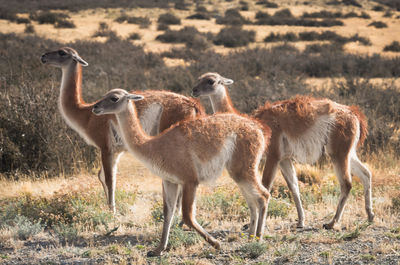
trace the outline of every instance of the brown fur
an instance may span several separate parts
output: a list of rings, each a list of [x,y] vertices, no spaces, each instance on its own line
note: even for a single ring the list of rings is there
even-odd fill
[[[116,124],[116,120],[114,115],[95,116],[92,112],[92,108],[95,103],[84,103],[82,96],[82,65],[76,61],[73,56],[79,56],[77,52],[71,48],[66,47],[55,51],[46,53],[42,57],[42,62],[48,64],[63,68],[63,75],[68,75],[64,80],[63,87],[60,96],[60,105],[61,111],[65,113],[65,118],[71,121],[77,128],[73,128],[87,135],[89,142],[101,150],[102,164],[102,168],[104,169],[105,183],[102,182],[105,191],[108,196],[108,203],[111,209],[115,211],[113,180],[113,168],[116,162],[115,157],[125,148],[121,146],[117,147],[113,146],[112,134],[110,129],[111,123]],[[178,121],[204,114],[204,110],[200,104],[195,100],[171,92],[163,91],[144,91],[136,93],[144,94],[146,99],[138,105],[138,110],[139,116],[151,103],[158,103],[162,105],[163,110],[160,122],[160,131],[165,130]],[[65,52],[65,56],[60,56],[60,51]]]
[[[358,142],[358,146],[361,146],[364,142],[366,138],[368,135],[368,122],[366,116],[361,111],[358,106],[351,105],[353,106],[349,106],[350,111],[357,117],[360,123],[360,138]]]
[[[298,137],[307,131],[315,122],[318,117],[322,115],[327,115],[333,113],[334,111],[332,104],[329,100],[317,100],[311,97],[302,96],[298,96],[289,100],[275,102],[272,104],[268,102],[266,104],[255,111],[252,116],[271,127],[273,131],[280,132],[284,132],[292,137]]]
[[[157,90],[147,90],[145,91],[130,91],[133,93],[144,96],[143,100],[136,102],[136,107],[139,115],[151,104],[157,102],[161,104],[163,108],[163,110],[160,122],[160,132],[166,130],[172,125],[188,118],[205,115],[205,111],[203,107],[198,100],[180,95],[169,91]]]
[[[290,189],[293,194],[299,216],[298,226],[302,228],[304,216],[300,198],[295,170],[290,159],[299,158],[294,156],[297,150],[301,155],[301,151],[311,154],[309,159],[315,159],[319,154],[319,149],[326,145],[335,166],[342,189],[341,197],[335,217],[326,227],[331,229],[335,222],[340,219],[351,185],[351,178],[349,161],[352,160],[354,170],[361,175],[365,189],[365,203],[369,221],[373,219],[371,196],[371,175],[367,168],[358,160],[357,156],[350,157],[350,151],[357,138],[357,126],[359,123],[360,131],[358,146],[363,143],[367,134],[367,123],[366,118],[356,106],[347,106],[336,103],[328,99],[318,99],[308,96],[297,96],[291,99],[272,103],[267,103],[253,112],[253,117],[265,125],[264,129],[270,127],[272,133],[263,175],[263,183],[267,190],[271,188],[278,165],[281,169]],[[206,73],[201,76],[192,91],[192,96],[208,96],[215,110],[237,113],[231,102],[225,85],[229,85],[234,82],[215,73]],[[323,131],[310,131],[320,117],[325,117]],[[307,136],[308,131],[317,135]],[[324,132],[330,135],[323,136]]]
[[[199,183],[215,180],[217,176],[218,170],[213,168],[217,165],[225,166],[233,178],[244,192],[246,199],[251,205],[251,219],[253,223],[249,232],[261,237],[262,235],[269,196],[269,192],[262,186],[257,177],[258,167],[261,156],[265,149],[262,143],[269,140],[264,138],[259,122],[234,114],[219,114],[191,119],[179,122],[157,136],[149,136],[145,134],[138,120],[135,106],[129,103],[130,96],[139,100],[137,96],[128,94],[125,90],[114,89],[95,105],[93,111],[100,115],[107,113],[115,113],[125,143],[130,151],[156,174],[159,174],[168,185],[181,185],[183,189],[182,212],[184,222],[202,235],[214,247],[219,248],[219,242],[206,232],[196,221],[194,215],[194,203],[196,190]],[[170,198],[175,198],[175,194],[166,193],[164,200],[166,217],[164,221],[163,235],[160,245],[153,253],[159,255],[165,249],[168,237],[168,228],[172,218],[170,212],[175,209],[168,210]],[[221,156],[222,160],[213,160]],[[201,173],[205,166],[206,173]],[[118,101],[112,101],[116,96]],[[208,162],[214,166],[209,167]],[[228,151],[221,149],[226,147]]]

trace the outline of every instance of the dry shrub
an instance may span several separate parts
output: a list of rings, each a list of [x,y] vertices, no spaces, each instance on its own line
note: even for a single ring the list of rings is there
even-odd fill
[[[384,7],[380,5],[377,5],[373,7],[372,10],[375,11],[384,11]]]
[[[259,0],[261,1],[257,1],[256,4],[259,5],[263,5],[268,8],[277,8],[279,7],[277,3],[266,0]]]
[[[169,43],[185,43],[191,41],[196,35],[200,35],[200,33],[195,27],[191,27],[187,26],[180,30],[167,30],[162,34],[157,36],[156,39],[162,42]]]
[[[166,14],[161,14],[158,19],[157,22],[160,24],[172,25],[176,25],[181,24],[181,20],[173,14],[169,13],[164,13]]]
[[[58,23],[62,24],[67,22],[64,21],[67,21],[73,24],[73,22],[69,21],[70,16],[68,14],[64,13],[55,12],[47,11],[39,11],[31,13],[30,14],[29,18],[36,21],[40,24],[51,24],[55,25]]]
[[[398,41],[394,41],[390,44],[385,46],[383,50],[385,51],[400,52],[400,43]]]
[[[74,23],[73,22],[73,21],[66,19],[58,19],[54,25],[55,28],[74,28],[76,27]]]
[[[117,31],[112,30],[108,24],[104,22],[100,22],[99,25],[98,30],[93,33],[92,37],[106,37],[108,41],[115,41],[119,40],[119,38],[116,32]]]
[[[257,20],[254,24],[263,25],[284,25],[295,26],[316,27],[323,27],[342,26],[343,22],[342,21],[330,18],[327,19],[317,20],[301,17],[300,18],[294,17],[289,9],[283,9],[278,11],[273,15],[269,15],[268,13],[260,11],[255,15]]]
[[[78,134],[68,127],[59,113],[57,105],[59,92],[60,70],[50,67],[42,66],[39,59],[41,54],[47,51],[56,49],[62,46],[71,46],[77,49],[84,59],[96,66],[84,68],[84,77],[83,92],[85,100],[92,101],[97,99],[108,90],[114,87],[121,87],[127,89],[133,89],[132,84],[138,84],[135,89],[143,89],[147,87],[156,87],[152,85],[146,85],[145,71],[150,68],[163,66],[162,59],[154,54],[145,54],[142,48],[134,46],[128,41],[117,40],[112,42],[101,43],[93,42],[78,42],[63,44],[33,36],[19,37],[13,34],[1,34],[0,41],[0,47],[8,52],[0,54],[0,70],[2,74],[0,85],[1,90],[0,99],[1,104],[0,117],[0,139],[2,148],[0,150],[0,172],[13,174],[17,172],[29,173],[34,172],[46,172],[51,175],[58,175],[93,166],[96,158],[94,148],[89,146],[80,138]]]
[[[35,30],[33,25],[32,24],[28,24],[25,26],[24,33],[29,33],[27,34],[34,33],[35,33]]]
[[[109,90],[118,87],[129,90],[165,89],[188,95],[198,76],[205,72],[214,71],[233,79],[235,83],[230,90],[232,101],[240,111],[249,113],[268,100],[272,101],[285,99],[297,94],[309,94],[310,91],[303,81],[304,77],[314,76],[321,77],[349,77],[349,81],[333,87],[332,92],[319,92],[320,96],[328,97],[342,103],[359,105],[369,119],[370,134],[366,142],[364,150],[375,151],[390,145],[397,155],[400,145],[395,133],[399,126],[399,91],[394,87],[381,87],[357,80],[358,77],[400,77],[400,58],[385,58],[378,55],[356,55],[333,49],[323,49],[318,53],[301,52],[294,47],[287,44],[268,49],[262,48],[235,51],[225,55],[193,47],[204,45],[200,42],[191,44],[181,52],[182,56],[192,61],[191,66],[167,68],[158,54],[144,52],[142,47],[135,46],[128,40],[115,39],[103,43],[91,41],[79,41],[63,44],[33,36],[17,36],[13,34],[0,34],[0,49],[8,52],[0,54],[0,72],[4,73],[0,80],[1,91],[0,98],[0,127],[1,140],[0,160],[1,172],[47,172],[55,175],[91,166],[96,158],[94,148],[88,146],[73,130],[69,129],[59,113],[57,106],[60,81],[60,70],[41,65],[39,58],[42,53],[63,46],[70,46],[76,49],[85,60],[91,65],[83,69],[83,98],[88,102],[96,100]]]
[[[396,11],[400,11],[400,2],[396,0],[377,0],[375,1],[381,4],[385,5],[389,7],[398,10]]]
[[[15,21],[17,24],[27,24],[31,23],[30,19],[29,18],[25,18],[17,17]]]
[[[216,23],[218,24],[233,25],[237,26],[250,23],[240,14],[240,12],[236,9],[229,9],[225,11],[224,17],[219,17],[216,19]]]
[[[116,22],[121,23],[125,22],[125,21],[130,24],[135,24],[140,25],[141,28],[148,28],[151,24],[151,20],[147,17],[127,16],[129,15],[123,14],[121,15],[115,19]]]
[[[340,35],[333,31],[325,31],[320,33],[313,31],[306,32],[301,32],[298,34],[292,32],[288,32],[284,34],[276,33],[272,32],[267,36],[266,36],[264,40],[265,42],[286,41],[292,42],[299,41],[330,41],[343,44],[349,42],[359,42],[365,45],[370,45],[371,43],[368,38],[362,37],[357,34],[350,37],[345,37]]]
[[[145,8],[169,8],[170,3],[175,3],[177,0],[134,0],[136,1],[116,0],[112,1],[106,0],[85,0],[87,1],[75,0],[62,1],[56,0],[44,0],[38,1],[24,0],[14,1],[4,0],[0,0],[0,6],[4,8],[7,12],[16,13],[27,13],[33,10],[41,10],[45,11],[52,10],[63,10],[76,11],[88,9],[105,8],[138,8],[136,7]]]
[[[224,28],[218,33],[214,39],[214,44],[218,45],[222,45],[226,47],[236,47],[247,46],[250,42],[254,42],[255,38],[255,31],[249,30],[244,30],[239,27],[227,27],[229,28]]]
[[[185,2],[184,0],[176,0],[176,2],[174,6],[175,9],[180,10],[188,10],[190,6],[190,4]]]
[[[138,33],[134,32],[130,34],[127,39],[132,40],[139,40],[141,39],[141,35]]]
[[[360,18],[369,19],[372,18],[365,12],[364,11],[359,14],[355,12],[352,11],[347,13],[343,13],[339,11],[334,12],[323,10],[321,11],[313,12],[309,13],[307,12],[303,13],[302,17],[305,18],[331,18],[329,19],[338,18],[352,18],[356,17]]]
[[[338,43],[332,43],[330,44],[313,44],[307,45],[304,51],[306,53],[325,53],[334,51],[339,52],[337,51],[343,52],[344,50],[343,45]]]
[[[196,13],[192,15],[191,15],[185,18],[188,19],[193,19],[206,20],[210,20],[210,16],[208,14],[204,13]]]
[[[340,1],[336,0],[333,0],[328,2],[327,1],[327,5],[345,5],[349,6],[362,7],[361,3],[360,5],[356,0],[344,0]]]
[[[388,27],[386,23],[379,21],[374,21],[369,24],[368,25],[368,26],[372,26],[376,28],[386,28]]]

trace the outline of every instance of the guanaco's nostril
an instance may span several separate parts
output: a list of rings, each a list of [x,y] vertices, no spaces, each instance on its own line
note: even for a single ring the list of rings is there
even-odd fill
[[[98,105],[96,103],[93,107],[93,109],[97,109],[98,107]]]
[[[45,55],[42,55],[41,58],[41,62],[44,63],[46,62]]]

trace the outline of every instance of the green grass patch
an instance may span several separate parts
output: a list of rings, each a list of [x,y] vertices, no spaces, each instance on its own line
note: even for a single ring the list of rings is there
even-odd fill
[[[392,211],[396,212],[400,212],[400,195],[396,195],[398,196],[392,198]]]
[[[163,203],[160,201],[154,204],[152,208],[151,213],[152,218],[155,223],[162,222],[163,222],[164,218],[163,220]]]
[[[199,234],[197,232],[193,231],[185,231],[176,223],[172,228],[171,230],[169,243],[168,243],[171,248],[174,249],[178,248],[182,246],[187,247],[194,245],[200,242],[201,238]]]
[[[251,259],[253,259],[257,258],[266,252],[268,248],[268,246],[266,243],[258,242],[252,242],[247,244],[246,244],[239,248],[239,253],[240,251],[242,255],[247,257]]]
[[[322,251],[324,252],[320,252],[319,255],[321,257],[325,259],[329,259],[332,255],[332,253],[328,251]]]
[[[57,227],[63,225],[79,227],[86,230],[96,230],[103,226],[108,230],[108,225],[113,219],[113,215],[106,208],[104,201],[103,194],[94,192],[82,194],[77,192],[71,194],[49,198],[36,198],[29,196],[9,200],[0,202],[0,223],[11,225],[17,216],[22,216],[28,220],[33,224],[40,222],[45,229]]]
[[[63,223],[60,224],[53,227],[55,233],[59,239],[63,244],[70,243],[71,243],[77,240],[79,235],[78,230],[73,224],[61,224]]]
[[[128,213],[129,209],[135,202],[137,198],[137,193],[132,191],[126,191],[119,189],[121,190],[116,190],[115,195],[115,201],[117,201],[117,208],[120,214],[125,215]]]
[[[235,219],[244,220],[248,217],[249,213],[247,204],[243,196],[238,192],[229,191],[219,188],[212,194],[207,196],[203,196],[200,200],[199,207],[207,211],[213,211],[220,210],[222,215],[221,218],[226,219],[226,218],[231,219]]]
[[[288,214],[291,207],[290,204],[284,201],[278,200],[272,198],[269,203],[268,208],[268,215],[274,217],[286,217]]]
[[[362,254],[364,255],[360,255],[360,258],[365,261],[374,261],[376,260],[376,256],[369,254]]]
[[[111,244],[113,245],[109,245],[106,250],[106,253],[110,254],[119,255],[130,255],[132,251],[131,250],[131,249],[125,246],[118,244]]]
[[[350,241],[357,238],[361,235],[361,232],[366,230],[366,228],[371,224],[367,223],[364,223],[360,225],[357,225],[355,229],[352,231],[344,233],[341,234],[338,239],[346,241]]]

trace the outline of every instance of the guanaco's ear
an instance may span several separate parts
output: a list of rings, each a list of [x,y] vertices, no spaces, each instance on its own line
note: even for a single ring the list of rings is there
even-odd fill
[[[129,100],[138,101],[144,99],[144,96],[132,94],[128,94],[127,97]]]
[[[225,85],[230,85],[234,83],[235,82],[231,79],[226,78],[222,77],[221,76],[222,80],[221,78],[222,82],[222,84]]]
[[[88,63],[84,60],[78,55],[74,54],[73,56],[72,54],[73,59],[80,63],[82,66],[88,66]]]

